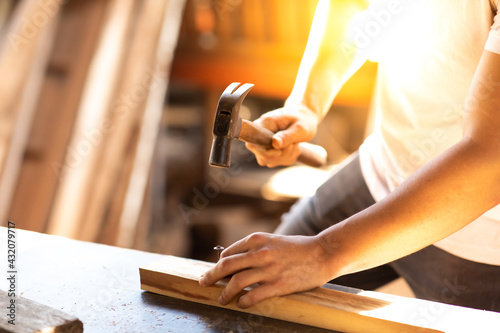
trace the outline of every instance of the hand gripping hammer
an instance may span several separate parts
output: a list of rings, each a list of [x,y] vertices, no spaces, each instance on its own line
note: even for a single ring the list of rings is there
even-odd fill
[[[230,166],[230,152],[231,144],[233,139],[238,139],[245,142],[261,145],[267,148],[272,148],[272,142],[273,132],[254,123],[241,118],[239,114],[240,107],[243,100],[254,85],[248,83],[242,84],[235,82],[226,87],[219,100],[215,117],[213,129],[213,140],[209,163],[211,166],[224,167],[226,168]],[[326,151],[322,147],[308,143],[298,143],[301,153],[297,160],[310,166],[319,167],[326,163]]]

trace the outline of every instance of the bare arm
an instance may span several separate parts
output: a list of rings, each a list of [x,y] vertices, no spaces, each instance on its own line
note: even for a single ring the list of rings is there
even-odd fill
[[[391,261],[414,252],[439,240],[459,230],[493,207],[500,203],[500,117],[500,55],[488,51],[484,51],[467,97],[464,121],[464,136],[462,140],[416,172],[384,200],[319,235],[323,242],[337,242],[342,245],[332,259],[332,274],[340,275],[361,270]]]
[[[357,49],[354,41],[349,31],[349,27],[355,17],[367,8],[367,1],[320,1],[316,11],[308,42],[292,93],[286,101],[285,106],[292,106],[301,105],[314,113],[318,119],[322,119],[329,109],[334,98],[344,84],[365,61],[367,57],[366,51]]]
[[[485,212],[500,203],[500,106],[500,55],[484,51],[467,97],[464,121],[464,135],[463,139],[415,173],[386,198],[363,211],[313,237],[279,236],[264,234],[254,234],[234,244],[223,253],[223,259],[199,281],[203,285],[209,285],[228,275],[236,273],[223,291],[220,300],[222,304],[229,302],[242,288],[255,283],[260,284],[239,301],[240,306],[247,307],[269,297],[310,289],[338,276],[366,269],[395,260],[431,244],[449,235],[470,223]]]
[[[367,58],[366,50],[358,50],[349,32],[349,25],[354,17],[366,9],[368,5],[366,0],[341,1],[337,0],[321,0],[318,4],[306,49],[299,70],[293,90],[283,108],[267,113],[256,122],[276,133],[273,139],[274,150],[266,151],[263,147],[247,144],[247,148],[256,154],[259,164],[270,167],[293,164],[300,152],[297,147],[298,142],[308,141],[314,137],[318,124],[323,118],[329,109],[333,100],[343,85],[359,68]]]

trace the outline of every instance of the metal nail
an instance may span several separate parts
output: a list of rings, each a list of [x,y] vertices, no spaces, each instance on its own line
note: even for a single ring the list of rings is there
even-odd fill
[[[218,251],[218,258],[220,261],[221,253],[224,249],[224,247],[219,245],[218,245],[214,247],[214,250]]]

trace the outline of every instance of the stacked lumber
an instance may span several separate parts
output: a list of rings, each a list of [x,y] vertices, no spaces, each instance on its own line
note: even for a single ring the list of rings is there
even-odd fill
[[[40,0],[25,0],[18,4],[2,32],[2,38],[0,42],[0,71],[4,79],[0,80],[0,220],[6,224],[8,210],[13,198],[13,194],[26,146],[30,136],[30,131],[36,109],[36,104],[44,82],[44,75],[48,64],[49,54],[59,16],[59,3],[55,3],[48,7]]]
[[[50,41],[43,43],[47,56],[42,58],[42,53],[33,51],[34,57],[25,60],[25,64],[41,67],[38,83],[39,99],[31,92],[31,113],[29,117],[9,118],[10,131],[3,131],[0,140],[0,175],[8,177],[13,185],[4,191],[10,195],[9,202],[0,194],[0,218],[15,220],[20,228],[61,235],[77,239],[130,247],[141,241],[135,234],[143,235],[148,213],[148,184],[156,140],[167,87],[167,77],[175,46],[183,8],[184,0],[147,1],[143,0],[76,0],[63,4],[59,15],[54,15],[54,23],[39,33],[54,37]],[[25,126],[24,140],[16,147],[18,176],[6,175],[3,160],[11,161],[4,152],[15,147],[11,144],[15,126]],[[21,68],[31,68],[25,65],[5,63],[18,79],[19,90],[32,86],[33,76],[29,72],[20,77]],[[14,103],[18,103],[19,94],[1,88],[0,94],[9,94],[11,101],[0,98],[0,116],[5,118]],[[36,10],[36,5],[47,6],[47,0],[22,0],[13,16],[27,17],[20,11]],[[9,80],[8,87],[16,86]],[[2,51],[0,61],[6,56]],[[59,4],[64,1],[48,1]]]

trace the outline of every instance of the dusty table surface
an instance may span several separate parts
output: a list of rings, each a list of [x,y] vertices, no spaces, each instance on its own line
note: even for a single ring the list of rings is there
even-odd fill
[[[145,292],[140,289],[139,266],[159,259],[162,255],[73,240],[61,237],[25,231],[16,229],[18,279],[17,290],[21,296],[63,311],[79,318],[84,324],[84,332],[273,332],[333,332],[326,330],[198,304]],[[6,273],[7,252],[4,248],[0,253],[1,265]],[[0,236],[1,244],[6,244],[7,228],[0,228]],[[7,281],[1,278],[0,289],[6,290]],[[16,320],[21,321],[23,314],[18,312]]]

